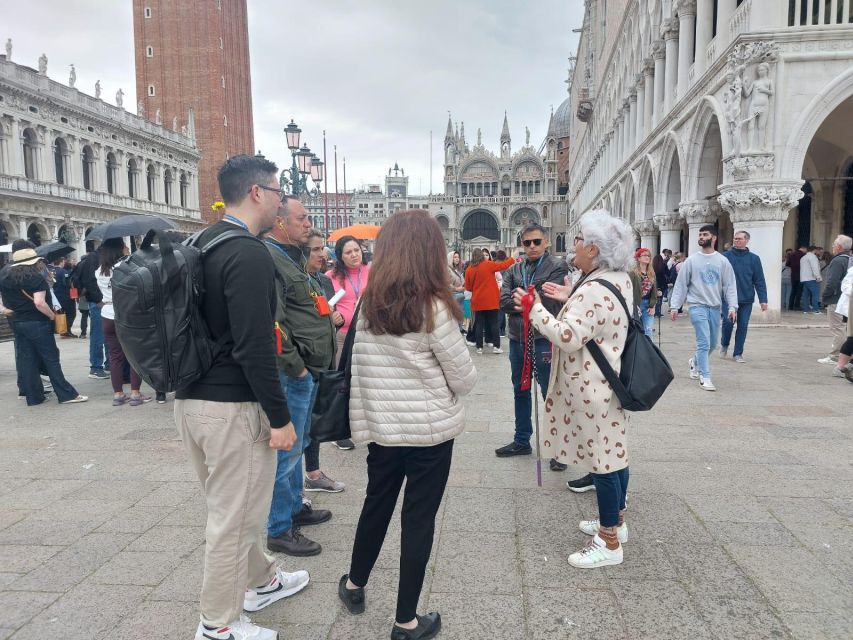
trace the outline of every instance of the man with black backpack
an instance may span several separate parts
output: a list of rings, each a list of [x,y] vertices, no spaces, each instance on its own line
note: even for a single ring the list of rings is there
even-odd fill
[[[265,551],[261,531],[271,500],[275,476],[277,450],[290,450],[298,441],[279,379],[275,357],[274,316],[276,308],[275,269],[269,253],[257,236],[271,229],[283,194],[278,187],[276,165],[260,157],[241,155],[230,158],[219,171],[218,182],[227,212],[223,219],[205,230],[194,245],[202,249],[220,235],[236,229],[243,230],[203,255],[204,295],[200,311],[219,350],[211,368],[192,383],[177,389],[175,407],[177,428],[203,486],[208,510],[204,576],[201,595],[201,618],[195,640],[276,640],[277,632],[256,626],[241,615],[243,610],[256,611],[305,588],[309,579],[307,572],[285,573]]]
[[[110,379],[110,375],[105,371],[105,340],[102,326],[101,309],[104,305],[102,293],[97,283],[96,272],[99,263],[97,251],[91,251],[82,258],[71,274],[71,282],[78,290],[81,296],[85,296],[89,307],[89,343],[90,365],[89,378],[104,380]]]

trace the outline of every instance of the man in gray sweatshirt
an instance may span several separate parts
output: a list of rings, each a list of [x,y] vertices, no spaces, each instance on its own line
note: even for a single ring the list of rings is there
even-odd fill
[[[670,300],[670,314],[673,321],[677,319],[679,308],[686,302],[689,306],[689,314],[696,336],[696,353],[689,361],[691,379],[699,379],[701,388],[707,391],[716,391],[710,376],[709,355],[716,347],[720,332],[721,308],[724,299],[728,307],[728,319],[734,323],[736,317],[737,293],[736,278],[730,262],[714,248],[717,237],[716,226],[708,224],[700,228],[698,240],[702,252],[691,254],[681,267]]]

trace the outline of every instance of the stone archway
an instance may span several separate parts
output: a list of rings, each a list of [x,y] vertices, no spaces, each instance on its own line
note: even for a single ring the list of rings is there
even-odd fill
[[[462,240],[470,240],[478,237],[482,237],[496,241],[500,241],[500,228],[497,220],[493,213],[485,209],[478,209],[470,212],[466,215],[462,222]]]
[[[27,229],[27,239],[37,247],[46,242],[50,242],[50,235],[48,230],[43,224],[37,223],[31,223]]]

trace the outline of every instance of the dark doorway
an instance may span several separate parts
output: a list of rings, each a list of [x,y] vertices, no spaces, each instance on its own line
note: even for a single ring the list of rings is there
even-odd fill
[[[797,207],[797,247],[802,246],[809,246],[811,243],[811,220],[813,193],[813,189],[810,182],[806,181],[801,189],[805,195],[800,201]]]

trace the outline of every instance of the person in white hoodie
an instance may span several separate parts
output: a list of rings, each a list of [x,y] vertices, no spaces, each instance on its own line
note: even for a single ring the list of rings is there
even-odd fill
[[[352,614],[364,612],[364,590],[382,546],[404,479],[406,483],[401,520],[400,578],[392,640],[431,638],[440,630],[441,619],[437,611],[422,616],[415,613],[434,537],[435,519],[449,475],[454,440],[464,429],[464,410],[460,396],[471,392],[478,378],[463,337],[457,327],[462,314],[452,295],[440,226],[425,210],[408,210],[391,215],[378,236],[369,288],[364,292],[357,320],[352,356],[349,412],[352,441],[368,443],[366,495],[356,532],[349,572],[341,577],[337,593]]]
[[[819,284],[822,280],[820,265],[817,254],[822,250],[816,246],[809,246],[807,252],[802,258],[800,264],[800,280],[802,287],[802,293],[801,304],[804,314],[812,313],[820,316],[820,288]]]

